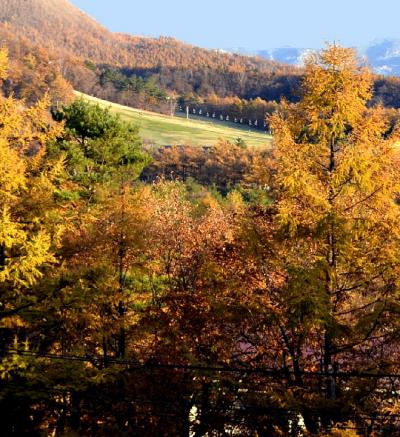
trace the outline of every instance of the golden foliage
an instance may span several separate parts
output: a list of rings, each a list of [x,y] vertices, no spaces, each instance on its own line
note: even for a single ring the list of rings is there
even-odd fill
[[[382,335],[394,328],[381,328],[377,322],[384,301],[386,305],[397,305],[396,293],[392,291],[400,270],[400,212],[397,199],[400,188],[396,147],[398,129],[389,130],[383,109],[366,105],[371,96],[372,82],[370,73],[357,65],[353,50],[329,45],[321,54],[308,61],[303,86],[303,99],[296,105],[284,104],[280,112],[274,115],[271,120],[275,135],[276,181],[278,190],[277,211],[277,223],[281,240],[276,250],[281,258],[280,273],[286,280],[279,298],[288,318],[297,328],[288,329],[286,340],[290,338],[303,344],[304,350],[322,350],[319,362],[332,363],[338,368],[347,360],[338,351],[342,347],[352,351],[352,345],[374,346],[370,335]],[[292,356],[293,361],[305,359],[302,352],[297,356]],[[321,346],[317,346],[318,335],[322,335]],[[313,361],[309,359],[302,362],[308,367]],[[313,346],[307,341],[317,341]]]
[[[24,108],[21,103],[9,98],[0,98],[0,105],[0,178],[0,287],[9,291],[3,295],[2,311],[12,311],[14,305],[25,290],[30,288],[43,276],[43,269],[56,262],[53,252],[55,239],[61,228],[60,219],[51,218],[51,210],[55,208],[54,202],[51,197],[55,189],[55,182],[59,176],[61,163],[55,163],[54,169],[50,170],[44,158],[45,146],[48,141],[55,138],[61,131],[62,127],[53,125],[50,120],[47,109],[48,102],[45,100],[28,109]]]
[[[7,50],[3,48],[4,49],[0,49],[0,80],[6,79],[8,72],[8,52]]]

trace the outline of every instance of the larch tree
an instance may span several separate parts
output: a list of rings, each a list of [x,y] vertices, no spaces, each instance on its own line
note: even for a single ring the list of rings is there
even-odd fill
[[[372,94],[372,78],[367,69],[359,67],[353,50],[332,45],[308,60],[303,83],[303,96],[299,104],[283,104],[281,110],[271,118],[274,136],[278,194],[274,224],[278,243],[275,248],[277,281],[267,291],[269,307],[274,314],[274,342],[278,341],[278,354],[274,357],[288,373],[291,384],[301,387],[307,386],[303,371],[318,371],[323,376],[316,384],[314,407],[319,405],[321,393],[331,407],[338,407],[335,411],[312,419],[305,417],[310,431],[315,431],[319,421],[328,426],[340,410],[349,407],[350,398],[358,396],[356,404],[360,407],[373,391],[370,384],[356,388],[351,383],[338,380],[334,375],[339,371],[364,371],[398,370],[399,351],[396,342],[395,314],[399,312],[398,281],[400,253],[400,213],[396,198],[400,188],[396,165],[397,153],[396,149],[397,129],[390,129],[381,108],[367,106]]]
[[[32,289],[41,277],[45,268],[56,261],[53,255],[54,245],[59,236],[61,224],[56,215],[52,213],[56,207],[53,196],[57,188],[57,181],[62,171],[62,160],[46,162],[44,155],[46,143],[58,135],[62,127],[52,124],[48,116],[48,103],[45,99],[31,108],[27,109],[13,99],[0,97],[0,263],[0,320],[15,314],[32,303]],[[3,65],[7,65],[5,56]]]

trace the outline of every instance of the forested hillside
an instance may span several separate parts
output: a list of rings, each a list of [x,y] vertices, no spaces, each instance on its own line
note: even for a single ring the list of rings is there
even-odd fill
[[[102,59],[106,60],[113,52],[113,35],[102,26],[75,7],[68,0],[3,0],[0,5],[0,21],[4,27],[13,31],[14,35],[26,38],[34,44],[75,55],[79,53],[84,57],[98,60]]]
[[[10,56],[16,71],[26,70],[26,57],[29,52],[42,67],[50,67],[45,80],[42,73],[39,80],[54,96],[53,101],[63,100],[58,79],[54,81],[51,77],[64,78],[77,90],[114,102],[164,113],[170,113],[170,97],[175,101],[179,96],[181,105],[197,102],[215,105],[216,99],[232,98],[241,99],[240,105],[252,108],[251,99],[258,99],[279,101],[283,95],[292,100],[297,98],[296,89],[298,85],[299,70],[259,58],[236,55],[198,48],[170,38],[153,39],[111,33],[67,1],[45,0],[6,0],[0,6],[0,36],[4,44],[9,48]],[[35,75],[31,74],[11,74],[4,90],[34,102],[37,92],[29,91],[29,82]],[[241,118],[248,113],[262,121],[266,114],[244,110]],[[226,109],[226,105],[222,100],[218,110]],[[30,69],[35,70],[31,62]]]
[[[71,88],[117,103],[168,114],[171,109],[171,99],[184,107],[188,105],[197,111],[202,110],[203,114],[216,112],[216,116],[243,119],[245,124],[257,120],[257,124],[262,130],[264,117],[276,109],[276,103],[284,99],[296,102],[299,98],[299,84],[303,71],[296,67],[285,65],[259,58],[202,49],[165,37],[155,39],[111,33],[93,19],[66,0],[3,0],[0,5],[0,36],[3,45],[8,47],[13,70],[3,88],[6,93],[26,98],[28,102],[33,102],[46,91],[50,92],[52,103],[67,101],[71,96]],[[380,77],[376,79],[374,100],[394,108],[400,108],[400,79]],[[31,83],[36,83],[40,86],[32,88]]]
[[[205,150],[170,147],[153,161],[143,147],[137,127],[104,108],[79,99],[57,108],[47,97],[29,105],[13,97],[0,96],[0,418],[2,435],[107,436],[257,436],[327,437],[367,435],[388,436],[399,435],[400,349],[400,293],[399,126],[388,120],[386,110],[371,103],[373,83],[371,73],[358,66],[353,50],[330,45],[306,67],[299,103],[283,103],[270,119],[274,134],[274,150],[248,149],[241,143],[222,142]],[[6,81],[9,68],[6,52],[0,49],[0,81]]]
[[[172,38],[162,38],[156,39],[117,34],[113,34],[75,7],[68,0],[4,0],[0,7],[0,21],[13,29],[14,33],[25,37],[33,42],[50,48],[61,49],[65,52],[99,63],[111,64],[117,66],[125,66],[134,65],[138,68],[148,69],[162,65],[167,68],[174,68],[189,65],[193,68],[207,66],[211,68],[225,69],[235,71],[256,68],[266,71],[276,68],[284,71],[285,67],[279,64],[265,60],[237,55],[233,56],[215,51],[203,49],[182,43]]]

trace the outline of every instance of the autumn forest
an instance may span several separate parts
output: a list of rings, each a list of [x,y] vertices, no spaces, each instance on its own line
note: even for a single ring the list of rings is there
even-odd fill
[[[0,434],[6,436],[264,436],[400,436],[400,166],[400,79],[377,76],[359,61],[355,50],[332,44],[309,56],[301,69],[251,57],[228,55],[191,47],[172,39],[149,40],[111,33],[65,5],[64,21],[48,21],[63,30],[51,43],[32,24],[36,18],[22,14],[23,2],[6,0],[0,6],[0,18],[12,14],[0,28],[3,43],[0,53]],[[134,107],[168,114],[171,98],[182,105],[196,104],[208,111],[236,108],[238,117],[262,117],[273,135],[272,147],[256,147],[222,138],[213,146],[175,145],[159,148],[145,146],[139,127],[109,109],[74,96],[73,89]],[[52,14],[51,0],[31,0],[46,8]],[[13,30],[18,23],[24,31]]]

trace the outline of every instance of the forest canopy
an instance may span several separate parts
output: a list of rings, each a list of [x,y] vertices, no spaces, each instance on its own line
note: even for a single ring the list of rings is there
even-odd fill
[[[0,97],[0,411],[3,435],[165,435],[222,436],[233,430],[237,435],[340,435],[348,428],[384,436],[399,432],[399,323],[400,215],[398,199],[399,132],[380,105],[372,105],[373,77],[367,69],[358,66],[354,50],[332,45],[307,62],[298,103],[284,102],[269,120],[275,136],[272,153],[250,151],[240,143],[221,142],[208,151],[182,156],[176,147],[165,154],[163,167],[152,164],[159,177],[143,178],[151,159],[143,149],[137,128],[104,109],[78,100],[55,109],[48,97],[28,106],[12,97]],[[6,51],[0,51],[0,76],[7,81],[8,61]],[[165,177],[174,164],[184,178]]]

